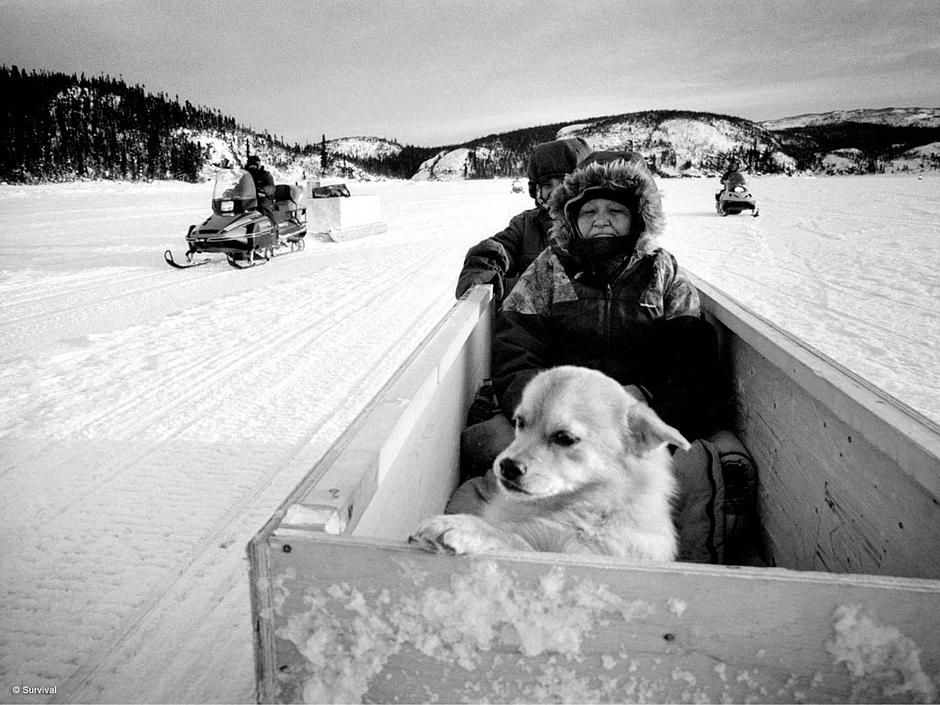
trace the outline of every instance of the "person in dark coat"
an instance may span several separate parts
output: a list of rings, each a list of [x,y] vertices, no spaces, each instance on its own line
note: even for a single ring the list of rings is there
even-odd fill
[[[690,440],[704,436],[713,429],[718,367],[717,333],[702,317],[698,292],[679,267],[675,257],[659,245],[655,237],[664,228],[664,215],[659,192],[644,159],[630,152],[592,152],[553,193],[548,204],[553,222],[549,246],[534,260],[505,299],[497,318],[492,350],[493,385],[502,413],[465,431],[462,438],[463,480],[487,472],[494,458],[514,438],[511,420],[526,383],[542,369],[568,364],[596,368],[617,380]]]
[[[258,155],[250,155],[247,159],[245,168],[252,177],[259,196],[258,201],[258,206],[261,211],[271,214],[272,210],[275,191],[275,186],[273,177],[263,166]]]
[[[720,181],[725,190],[731,191],[737,186],[745,186],[745,180],[741,170],[741,164],[739,158],[733,157],[728,161],[728,166],[721,178]]]
[[[526,383],[542,369],[569,363],[601,370],[638,394],[666,421],[692,440],[711,431],[712,382],[717,376],[717,334],[701,317],[699,294],[680,268],[674,256],[659,245],[655,237],[665,227],[660,195],[649,169],[626,153],[594,153],[579,166],[552,195],[549,208],[553,219],[551,247],[539,255],[505,300],[497,321],[493,344],[493,383],[504,414],[511,418]]]
[[[515,215],[504,230],[482,241],[468,250],[456,287],[456,298],[459,298],[475,284],[493,284],[497,303],[511,289],[516,280],[547,245],[551,219],[548,213],[547,202],[552,191],[591,150],[582,138],[567,138],[538,144],[531,151],[527,169],[529,194],[535,200],[535,207]]]

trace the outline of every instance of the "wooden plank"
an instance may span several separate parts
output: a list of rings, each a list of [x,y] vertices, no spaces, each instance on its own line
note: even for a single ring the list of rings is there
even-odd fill
[[[274,540],[271,546],[273,606],[271,611],[275,678],[265,692],[278,702],[847,702],[935,702],[940,668],[940,587],[937,582],[796,572],[778,569],[735,569],[683,564],[640,564],[610,559],[534,554],[458,558],[428,554],[394,543],[321,535],[316,539]]]
[[[940,426],[885,393],[797,338],[747,309],[723,293],[699,279],[692,277],[701,293],[704,307],[745,346],[754,350],[791,379],[801,388],[866,438],[935,497],[940,495]]]
[[[442,485],[423,501],[441,507],[456,481],[456,468],[441,463],[440,453],[455,452],[459,445],[459,431],[479,381],[488,374],[492,295],[490,287],[478,287],[455,306],[350,427],[340,440],[285,502],[268,525],[265,534],[286,527],[345,533],[353,531],[369,507],[373,496],[393,467],[400,463],[404,446],[410,448],[411,472],[420,478],[443,474],[451,484],[446,488]],[[421,462],[434,465],[425,471],[414,451],[419,435],[430,447],[421,449]],[[385,536],[400,535],[409,516],[401,516],[402,529],[384,526]],[[437,405],[449,415],[436,417],[431,410]]]
[[[725,353],[732,369],[736,429],[755,460],[759,475],[761,520],[769,560],[777,565],[793,568],[933,578],[940,576],[940,429],[853,375],[839,365],[752,314],[707,285],[699,282],[705,305],[719,327]]]
[[[481,381],[489,375],[491,309],[486,307],[476,322],[469,317],[457,317],[426,350],[428,357],[437,361],[433,385],[429,385],[428,398],[420,404],[413,404],[409,410],[414,417],[388,454],[386,471],[372,499],[354,529],[354,535],[405,540],[423,518],[441,512],[458,481],[460,436],[465,424],[468,410]]]
[[[767,545],[777,564],[792,568],[936,578],[940,576],[940,506],[924,488],[860,434],[752,350],[746,348],[735,351],[735,361],[742,374],[739,382],[740,394],[748,400],[740,420],[741,434],[759,469],[761,518]]]
[[[248,545],[259,703],[271,699],[271,685],[276,673],[273,660],[271,618],[276,599],[270,570],[271,544],[275,535],[290,538],[329,533],[349,533],[364,517],[363,530],[390,536],[406,536],[422,517],[440,510],[456,482],[457,466],[455,456],[461,426],[479,380],[489,374],[489,353],[492,325],[492,288],[479,286],[461,300],[409,358],[278,509]],[[381,492],[378,501],[371,502],[377,490]],[[439,425],[437,416],[450,421]],[[407,493],[401,490],[410,481]],[[446,426],[450,433],[439,432]]]

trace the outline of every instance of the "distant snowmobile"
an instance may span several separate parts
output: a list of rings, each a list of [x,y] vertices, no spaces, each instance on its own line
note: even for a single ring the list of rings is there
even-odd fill
[[[723,178],[723,189],[715,195],[717,213],[722,216],[730,214],[738,214],[745,210],[752,210],[752,216],[758,216],[759,210],[756,201],[749,191],[745,183],[743,175],[735,171],[731,178]]]
[[[191,225],[185,239],[189,247],[185,254],[185,262],[176,262],[170,249],[163,254],[167,263],[176,268],[184,269],[209,263],[212,258],[196,256],[202,254],[223,253],[230,265],[237,268],[247,268],[267,261],[283,251],[295,252],[304,249],[307,225],[302,193],[299,187],[287,184],[275,184],[273,200],[263,200],[263,195],[257,192],[252,176],[243,169],[226,169],[216,174],[212,197],[212,214],[201,225]]]

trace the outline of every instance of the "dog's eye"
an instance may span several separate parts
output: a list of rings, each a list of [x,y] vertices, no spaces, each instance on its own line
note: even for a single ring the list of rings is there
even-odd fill
[[[567,431],[557,431],[550,437],[553,443],[563,446],[571,446],[577,443],[580,439]]]
[[[526,424],[524,418],[520,417],[521,416],[516,416],[514,420],[515,424],[515,428],[518,430],[523,430]]]

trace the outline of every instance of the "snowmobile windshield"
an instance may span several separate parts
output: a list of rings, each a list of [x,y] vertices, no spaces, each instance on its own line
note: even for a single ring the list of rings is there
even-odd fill
[[[255,200],[256,196],[255,184],[251,175],[246,171],[239,169],[221,171],[216,175],[213,196],[213,201],[225,200],[240,201]]]

